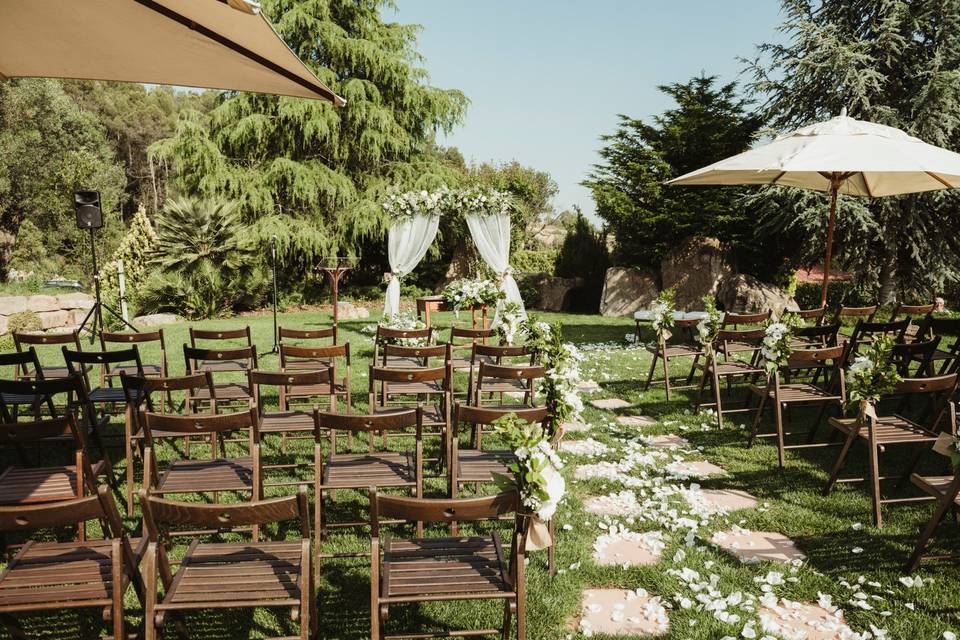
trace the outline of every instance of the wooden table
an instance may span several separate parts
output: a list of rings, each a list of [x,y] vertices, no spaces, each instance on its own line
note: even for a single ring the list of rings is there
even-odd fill
[[[453,310],[446,306],[441,295],[434,295],[430,296],[424,296],[416,298],[417,318],[422,319],[427,327],[432,327],[431,314],[434,312]],[[487,305],[479,307],[470,308],[472,328],[476,329],[478,324],[477,317],[477,310],[481,311],[481,320],[483,329],[489,328],[489,321],[487,313]],[[468,309],[461,309],[462,312]]]

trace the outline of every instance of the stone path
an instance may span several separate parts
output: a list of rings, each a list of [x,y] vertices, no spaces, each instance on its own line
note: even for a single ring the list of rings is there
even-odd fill
[[[766,561],[785,563],[804,560],[805,556],[788,537],[776,532],[757,532],[735,527],[729,531],[715,533],[711,539],[711,543],[724,550],[736,557],[742,562],[747,563]]]
[[[679,477],[691,477],[698,478],[721,475],[726,475],[726,471],[723,468],[708,461],[703,460],[699,461],[685,461],[671,464],[666,467],[670,473]]]
[[[620,398],[605,398],[599,399],[590,400],[590,404],[595,407],[600,409],[613,410],[632,406],[630,403]]]
[[[618,423],[625,426],[644,427],[653,426],[657,425],[657,421],[655,418],[648,416],[620,416],[616,418]]]
[[[664,547],[663,536],[660,531],[651,531],[643,533],[626,531],[600,535],[594,544],[593,560],[600,565],[631,566],[656,564],[659,560]]]
[[[801,603],[782,599],[774,605],[764,604],[758,612],[764,632],[790,640],[794,639],[813,640],[834,640],[838,638],[853,637],[853,633],[843,621],[842,610],[830,611],[815,603]]]
[[[707,512],[718,513],[724,513],[740,509],[756,508],[760,502],[755,497],[744,491],[729,489],[698,489],[700,490],[689,491],[684,494],[691,506],[698,507],[706,507]]]
[[[650,596],[644,590],[600,589],[588,589],[583,592],[581,619],[578,624],[582,633],[592,635],[598,633],[613,635],[629,635],[650,637],[666,634],[669,630],[669,619],[659,597]]]
[[[644,441],[647,446],[658,448],[678,448],[689,447],[691,446],[689,441],[682,437],[674,434],[651,436],[645,439]]]

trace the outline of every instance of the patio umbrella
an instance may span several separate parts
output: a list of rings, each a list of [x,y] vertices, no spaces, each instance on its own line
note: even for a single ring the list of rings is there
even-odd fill
[[[260,13],[256,3],[243,0],[13,0],[0,2],[0,79],[20,77],[51,77],[136,82],[264,93],[325,100],[342,107],[346,102],[321,82],[289,48]]]
[[[844,109],[840,115],[829,120],[804,127],[779,137],[771,142],[668,181],[668,184],[695,185],[729,185],[762,184],[795,186],[830,193],[830,207],[825,254],[821,304],[825,304],[836,216],[838,193],[867,197],[880,197],[960,187],[960,154],[928,144],[898,129],[848,117]]]

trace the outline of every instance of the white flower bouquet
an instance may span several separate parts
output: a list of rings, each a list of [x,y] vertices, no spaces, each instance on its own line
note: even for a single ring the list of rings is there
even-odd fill
[[[703,303],[705,315],[696,326],[695,340],[705,348],[708,352],[712,350],[712,345],[718,334],[722,325],[722,313],[717,309],[715,300],[713,296],[709,294],[703,297]]]
[[[426,328],[426,324],[410,312],[401,312],[392,315],[381,320],[379,325],[385,328],[403,330],[417,330]],[[421,338],[400,338],[391,340],[393,343],[405,346],[421,346],[425,344],[425,340]]]
[[[521,330],[523,322],[523,317],[520,306],[515,302],[508,302],[500,309],[500,323],[497,328],[498,333],[502,342],[508,345],[513,345],[517,335]]]
[[[411,218],[417,215],[434,216],[442,215],[447,209],[446,205],[450,197],[450,190],[444,187],[435,191],[422,190],[388,194],[382,204],[383,208],[392,219],[400,221]]]
[[[506,296],[493,280],[485,279],[462,279],[450,283],[443,290],[441,295],[445,303],[452,308],[458,317],[461,309],[470,309],[485,306],[494,306]]]
[[[792,350],[791,344],[794,328],[798,325],[799,319],[796,315],[787,313],[778,320],[768,322],[765,328],[765,335],[761,347],[761,355],[767,375],[771,376],[787,364]]]
[[[848,367],[846,381],[848,401],[859,404],[861,420],[868,404],[878,402],[883,395],[893,392],[902,378],[892,360],[892,353],[895,342],[894,336],[884,335],[872,342],[863,354],[856,356],[853,363]]]
[[[675,292],[671,289],[665,289],[660,294],[651,309],[652,319],[652,326],[657,336],[658,342],[667,340],[670,336],[670,331],[675,325],[674,310],[675,312]]]

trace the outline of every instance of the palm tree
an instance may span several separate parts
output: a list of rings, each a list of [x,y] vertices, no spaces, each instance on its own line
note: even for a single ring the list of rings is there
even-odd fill
[[[244,271],[256,261],[255,248],[247,239],[247,228],[240,219],[238,208],[234,202],[209,200],[179,199],[167,202],[157,216],[156,227],[158,237],[154,262],[165,272],[175,272],[187,279],[202,272],[219,271]]]

